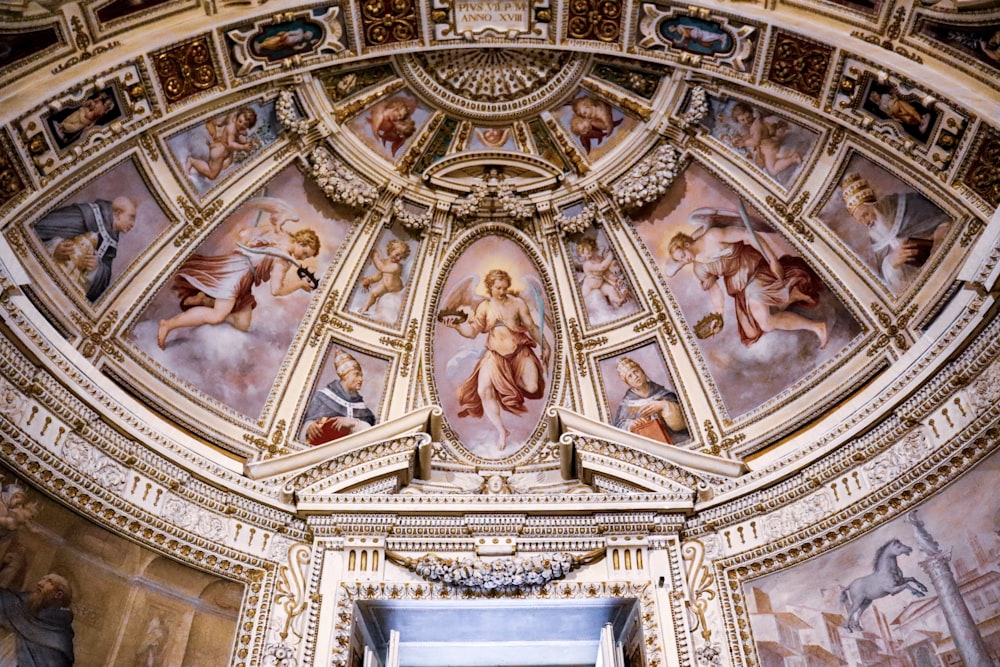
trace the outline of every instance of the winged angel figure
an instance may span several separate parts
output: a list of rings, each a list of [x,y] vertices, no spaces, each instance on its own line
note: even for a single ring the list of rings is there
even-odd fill
[[[794,306],[812,308],[818,305],[822,282],[801,257],[786,254],[780,256],[768,234],[757,233],[741,200],[739,213],[711,208],[699,208],[691,214],[690,221],[697,226],[691,233],[676,232],[669,241],[668,252],[671,260],[663,269],[670,278],[689,265],[704,291],[708,291],[714,311],[695,324],[695,333],[700,338],[707,338],[720,332],[724,326],[725,294],[734,300],[736,320],[741,342],[747,347],[759,340],[762,335],[776,330],[791,331],[804,330],[816,335],[820,348],[824,348],[828,340],[827,323],[808,318],[790,309]]]
[[[524,401],[542,398],[545,390],[545,375],[552,348],[543,333],[545,318],[541,285],[529,276],[525,278],[538,310],[537,322],[527,301],[517,292],[511,290],[512,280],[510,274],[501,269],[493,269],[487,273],[481,284],[488,296],[484,297],[477,293],[478,275],[464,278],[445,298],[437,320],[444,325],[454,329],[465,338],[474,339],[485,333],[484,350],[471,373],[457,389],[460,406],[458,417],[487,418],[497,433],[497,448],[502,451],[510,434],[503,421],[503,411],[518,415],[528,411]],[[541,348],[541,358],[535,349]]]

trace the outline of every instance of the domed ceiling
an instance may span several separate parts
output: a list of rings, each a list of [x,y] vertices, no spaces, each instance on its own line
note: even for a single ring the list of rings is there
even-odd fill
[[[251,4],[155,0],[14,5],[0,35],[4,131],[3,254],[13,289],[30,303],[28,318],[70,361],[158,431],[236,459],[263,460],[334,440],[370,442],[432,405],[439,434],[433,465],[500,469],[552,461],[553,434],[569,426],[668,450],[670,445],[715,457],[768,461],[799,456],[849,433],[908,394],[897,378],[926,374],[980,325],[1000,226],[987,224],[998,201],[998,71],[996,9],[857,1],[750,3],[699,7],[661,2],[494,2]]]

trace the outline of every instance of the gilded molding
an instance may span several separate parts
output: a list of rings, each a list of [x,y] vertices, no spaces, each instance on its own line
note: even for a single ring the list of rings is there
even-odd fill
[[[633,332],[638,333],[657,328],[663,332],[671,345],[678,345],[678,335],[668,317],[667,312],[662,300],[656,290],[650,288],[647,292],[647,298],[653,310],[653,314],[649,317],[633,325]]]
[[[962,172],[958,180],[992,207],[1000,206],[1000,131],[984,123],[980,128],[975,140],[974,148],[962,166]],[[968,245],[971,241],[963,235],[962,246]],[[982,224],[978,224],[976,232],[971,232],[969,236],[975,236]]]
[[[882,329],[872,342],[867,352],[868,356],[875,356],[884,348],[891,345],[901,352],[905,352],[909,347],[909,342],[906,333],[907,328],[917,311],[917,304],[912,304],[894,319],[877,302],[873,302],[871,308]]]
[[[173,243],[174,247],[181,247],[205,228],[209,227],[215,216],[224,206],[222,199],[216,199],[199,210],[192,202],[182,195],[178,195],[176,202],[181,209],[187,224],[182,229],[180,233],[174,238]]]
[[[338,304],[340,300],[339,290],[333,289],[324,299],[309,340],[309,346],[316,347],[330,332],[339,331],[346,333],[352,332],[354,328],[352,324],[341,319],[336,314],[339,309]]]
[[[412,318],[404,338],[401,340],[396,337],[388,337],[384,336],[379,339],[380,342],[392,348],[403,352],[400,365],[399,375],[402,377],[407,377],[409,373],[412,360],[412,356],[416,348],[416,342],[419,326],[419,322],[416,318]]]
[[[162,51],[155,53],[151,56],[161,89],[168,104],[176,104],[193,96],[219,86],[221,82],[213,53],[213,43],[210,35],[203,35]]]
[[[690,628],[692,632],[699,631],[704,641],[710,642],[712,634],[706,615],[709,602],[717,596],[714,589],[716,583],[714,576],[705,561],[705,546],[700,540],[692,540],[682,544],[681,551],[684,563],[686,575],[686,591],[685,602],[693,618]]]
[[[568,15],[566,21],[566,38],[576,40],[594,40],[606,43],[614,43],[620,40],[625,11],[620,0],[584,0],[568,3]]]
[[[124,361],[124,356],[113,336],[114,331],[116,327],[119,314],[115,309],[107,313],[105,318],[95,325],[87,318],[76,312],[71,313],[72,318],[79,328],[82,335],[82,344],[80,348],[83,355],[93,360],[100,353],[106,355],[118,361]]]
[[[766,76],[767,80],[780,86],[790,89],[815,100],[819,98],[829,71],[833,49],[789,33],[778,30],[775,34],[770,64]]]
[[[310,559],[311,549],[303,544],[294,544],[288,549],[287,562],[279,567],[275,587],[274,602],[284,614],[285,618],[279,634],[282,641],[287,640],[290,634],[301,640],[304,634],[302,614],[307,610],[310,601],[307,596],[306,572]]]
[[[803,191],[797,200],[787,207],[783,201],[769,194],[765,199],[766,204],[775,214],[781,218],[785,226],[797,236],[810,243],[814,241],[815,237],[812,231],[803,220],[803,210],[810,197],[809,191]]]

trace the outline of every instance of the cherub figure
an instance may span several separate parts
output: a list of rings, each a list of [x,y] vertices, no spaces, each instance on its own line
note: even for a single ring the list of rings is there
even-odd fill
[[[784,145],[783,141],[788,131],[788,122],[776,117],[763,117],[749,105],[742,102],[738,102],[732,106],[731,115],[738,133],[728,137],[728,141],[735,147],[746,149],[749,159],[769,174],[775,177],[788,168],[802,163],[802,155],[798,151]]]
[[[252,107],[243,107],[231,113],[208,120],[205,125],[209,138],[207,143],[209,156],[206,161],[188,155],[185,163],[189,173],[197,173],[209,180],[217,179],[222,171],[232,165],[236,151],[252,151],[257,144],[249,137],[248,132],[257,123],[257,114]]]
[[[871,91],[869,95],[869,101],[881,110],[886,116],[902,125],[910,128],[920,134],[926,133],[933,116],[929,113],[921,113],[914,104],[902,98],[894,86],[885,92]]]
[[[621,124],[622,119],[615,121],[612,117],[612,109],[606,102],[588,96],[584,96],[573,100],[572,104],[573,116],[570,121],[570,130],[578,137],[587,154],[591,151],[591,141],[595,139],[598,146],[607,137],[611,135],[616,127]]]
[[[704,48],[715,48],[714,45],[718,43],[720,50],[725,43],[728,37],[725,33],[710,30],[696,26],[683,24],[671,24],[666,29],[668,38],[675,42],[678,47],[685,48],[689,47],[692,42]]]
[[[386,257],[382,259],[377,250],[372,252],[371,259],[377,272],[362,279],[363,288],[370,291],[366,302],[359,312],[366,313],[375,305],[380,298],[386,294],[400,292],[404,286],[402,279],[403,262],[410,254],[411,250],[408,244],[398,239],[391,239],[385,247]]]
[[[3,485],[3,489],[0,493],[0,539],[24,527],[34,531],[35,527],[32,521],[41,508],[38,502],[27,502],[27,496],[24,489],[18,484]]]
[[[257,42],[257,49],[266,54],[274,54],[285,50],[298,51],[303,51],[313,46],[319,39],[317,34],[310,30],[299,27],[291,30],[281,31]]]
[[[618,308],[625,304],[629,297],[628,289],[624,282],[614,271],[617,266],[617,261],[609,251],[600,252],[596,240],[590,237],[584,237],[577,242],[576,249],[583,275],[581,282],[581,291],[585,301],[589,299],[592,294],[601,294],[611,306]]]
[[[476,131],[480,139],[484,144],[493,149],[500,149],[506,144],[510,134],[510,128],[489,127],[484,129],[477,129]]]
[[[79,134],[97,124],[102,118],[115,109],[115,102],[108,94],[103,92],[96,96],[85,101],[75,110],[54,125],[60,140],[67,142],[72,141]]]
[[[368,119],[374,137],[384,145],[388,144],[392,155],[395,156],[397,151],[416,130],[416,126],[411,117],[416,108],[416,100],[404,97],[396,97],[375,105],[371,110]]]

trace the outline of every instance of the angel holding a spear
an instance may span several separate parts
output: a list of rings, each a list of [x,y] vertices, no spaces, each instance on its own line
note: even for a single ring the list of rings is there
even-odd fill
[[[173,289],[179,297],[181,313],[159,322],[157,338],[158,347],[165,349],[167,338],[171,331],[181,328],[228,323],[240,331],[249,331],[256,302],[252,289],[267,281],[273,297],[286,296],[300,290],[310,291],[318,285],[317,277],[303,264],[304,260],[317,256],[320,249],[320,239],[314,230],[306,227],[291,233],[285,230],[285,223],[299,219],[288,211],[285,202],[277,198],[262,197],[247,203],[258,209],[257,221],[252,227],[242,230],[233,252],[223,255],[193,255],[183,263],[174,277]]]
[[[739,214],[711,209],[699,209],[692,214],[692,220],[702,224],[691,235],[677,231],[669,241],[668,252],[673,264],[665,269],[668,275],[674,275],[685,266],[690,265],[703,290],[708,291],[714,311],[696,324],[695,333],[700,338],[707,338],[722,330],[726,294],[733,298],[737,324],[741,342],[748,347],[770,331],[807,331],[816,335],[821,349],[827,345],[828,330],[825,322],[813,320],[789,309],[793,306],[812,308],[819,303],[820,280],[802,258],[791,255],[779,256],[765,236],[755,231],[741,201]]]
[[[448,300],[456,303],[442,310],[438,318],[444,325],[453,328],[463,337],[472,339],[486,333],[485,349],[468,378],[457,388],[460,405],[459,417],[487,418],[497,432],[497,448],[503,451],[510,433],[503,421],[503,411],[518,415],[527,412],[524,400],[542,398],[545,388],[545,370],[550,354],[550,348],[526,301],[517,293],[511,290],[512,278],[504,269],[492,269],[481,283],[489,295],[486,299],[469,297],[466,285]],[[534,350],[541,346],[541,359]]]

